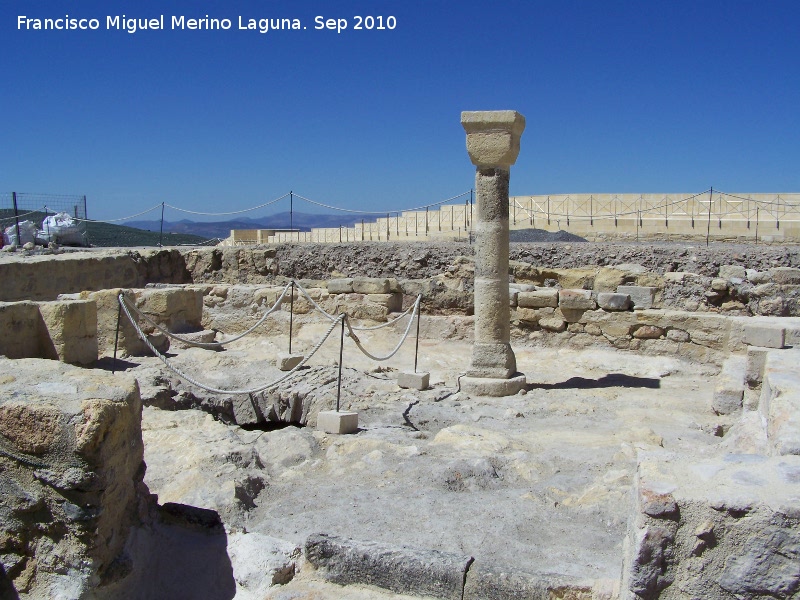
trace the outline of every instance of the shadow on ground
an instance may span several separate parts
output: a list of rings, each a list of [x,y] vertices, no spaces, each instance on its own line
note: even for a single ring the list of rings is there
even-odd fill
[[[615,387],[660,389],[660,380],[655,378],[636,377],[623,374],[609,374],[597,379],[591,379],[580,377],[573,377],[563,382],[549,384],[541,383],[530,383],[525,387],[528,391],[536,389],[586,389]]]

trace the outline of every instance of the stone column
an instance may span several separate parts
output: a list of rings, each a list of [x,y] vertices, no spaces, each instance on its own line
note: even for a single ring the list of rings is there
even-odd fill
[[[520,147],[520,138],[525,126],[525,118],[515,111],[462,112],[461,121],[467,135],[467,148],[471,161],[476,167],[477,212],[476,228],[474,302],[475,314],[475,338],[471,363],[466,377],[462,379],[462,389],[479,395],[502,396],[515,394],[526,384],[525,376],[516,372],[516,359],[510,344],[509,270],[509,187],[510,167],[516,160]]]

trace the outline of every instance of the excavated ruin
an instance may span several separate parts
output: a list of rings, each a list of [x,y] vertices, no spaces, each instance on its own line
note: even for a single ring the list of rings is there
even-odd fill
[[[800,353],[800,252],[796,247],[617,244],[511,244],[509,269],[510,337],[526,386],[516,394],[499,399],[461,390],[461,377],[469,368],[474,338],[475,253],[469,244],[357,243],[337,245],[284,245],[250,248],[0,253],[0,596],[12,598],[587,598],[800,598]],[[372,329],[410,311],[421,296],[419,351],[415,357],[415,330],[392,358],[375,362],[336,329],[305,365],[287,374],[278,363],[288,347],[291,314],[293,352],[308,356],[332,325],[325,315],[348,314],[361,345],[377,357],[389,354],[408,328],[408,315],[381,329]],[[343,410],[358,412],[358,431],[338,436],[317,430],[317,415],[334,408],[338,393]],[[190,382],[153,355],[150,344],[178,371],[209,388],[246,390],[285,376],[280,384],[250,394],[219,394]],[[430,378],[424,389],[397,386],[415,362]],[[119,307],[123,293],[136,326]],[[223,343],[255,326],[255,331],[229,344]]]

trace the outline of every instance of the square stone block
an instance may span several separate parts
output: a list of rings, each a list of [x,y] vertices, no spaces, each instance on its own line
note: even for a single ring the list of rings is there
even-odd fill
[[[401,372],[398,376],[397,384],[398,383],[399,388],[423,390],[429,388],[430,375],[429,373],[409,372]]]
[[[322,411],[318,413],[317,422],[317,430],[332,434],[347,434],[356,432],[358,429],[358,412]]]
[[[353,279],[353,292],[363,294],[388,294],[390,291],[390,281],[386,278],[376,278],[361,277]]]
[[[628,294],[602,292],[597,294],[597,302],[600,308],[607,311],[627,311],[631,304],[631,300]]]
[[[783,348],[785,341],[785,328],[775,326],[754,324],[746,324],[744,328],[744,340],[747,345],[771,348]]]
[[[591,290],[575,289],[563,289],[558,292],[558,297],[559,307],[563,309],[584,310],[594,310],[597,306]]]
[[[296,367],[305,357],[301,354],[279,354],[277,362],[278,368],[282,371],[289,371]]]
[[[558,289],[542,289],[533,291],[522,291],[518,294],[517,301],[519,307],[530,308],[558,307]]]
[[[617,286],[617,293],[622,294],[626,294],[629,296],[635,310],[648,309],[653,308],[655,298],[656,288],[643,286]]]

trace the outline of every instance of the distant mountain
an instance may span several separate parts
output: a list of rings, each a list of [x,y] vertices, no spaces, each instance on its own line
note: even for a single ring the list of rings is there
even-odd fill
[[[312,214],[295,212],[291,216],[288,211],[258,218],[241,217],[233,220],[213,222],[196,222],[183,219],[175,222],[163,221],[164,232],[196,235],[207,239],[216,237],[225,238],[229,236],[232,229],[289,229],[291,222],[291,227],[304,231],[309,231],[313,228],[349,226],[361,221],[360,217],[345,214],[339,215]],[[159,232],[161,227],[161,221],[156,220],[126,221],[127,226],[154,232]]]

